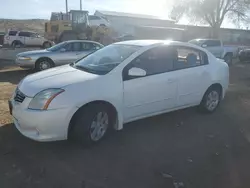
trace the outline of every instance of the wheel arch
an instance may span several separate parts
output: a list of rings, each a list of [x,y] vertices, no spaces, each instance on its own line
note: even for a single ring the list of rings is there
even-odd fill
[[[39,57],[35,62],[36,65],[40,60],[45,59],[49,60],[52,64],[53,62],[54,67],[55,65],[54,61],[50,58],[45,56],[41,57]]]
[[[223,96],[223,88],[221,84],[219,83],[215,83],[211,85],[210,85],[204,93],[202,98],[202,100],[207,92],[208,91],[212,88],[217,88],[221,91],[220,94],[220,98],[224,97]]]
[[[71,130],[72,130],[76,117],[80,111],[84,108],[86,108],[94,104],[97,105],[95,104],[100,104],[108,106],[108,107],[111,111],[114,116],[116,116],[117,120],[117,122],[113,128],[117,130],[119,129],[119,123],[121,123],[121,121],[119,117],[119,111],[115,106],[115,105],[110,102],[109,102],[105,100],[94,100],[96,101],[92,101],[87,103],[83,105],[79,108],[76,111],[71,118],[70,121],[68,129],[68,135]]]

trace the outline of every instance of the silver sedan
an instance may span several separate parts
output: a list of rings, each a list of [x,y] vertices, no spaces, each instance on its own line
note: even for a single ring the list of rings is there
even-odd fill
[[[29,68],[33,69],[34,68],[38,71],[39,71],[51,68],[51,67],[58,66],[71,63],[103,47],[103,45],[99,43],[93,41],[79,40],[71,40],[73,41],[68,41],[60,43],[50,48],[43,50],[39,50],[23,52],[18,54],[16,58],[16,64],[21,67],[24,68]]]

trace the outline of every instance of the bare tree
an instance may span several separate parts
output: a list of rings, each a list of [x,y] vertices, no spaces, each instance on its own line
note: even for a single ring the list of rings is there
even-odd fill
[[[237,23],[237,22],[247,20],[247,14],[250,6],[250,0],[179,0],[173,7],[171,13],[171,17],[177,20],[181,19],[184,15],[188,17],[191,20],[195,22],[201,22],[209,25],[212,27],[214,36],[217,36],[218,32],[218,30],[221,26],[226,17],[230,19],[232,22]]]

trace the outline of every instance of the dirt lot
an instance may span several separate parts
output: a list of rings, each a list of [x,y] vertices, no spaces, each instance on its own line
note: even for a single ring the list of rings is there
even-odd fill
[[[6,101],[15,86],[21,78],[30,72],[13,67],[9,67],[5,62],[0,62],[0,121],[5,126],[0,127],[0,188],[7,188],[119,188],[169,188],[176,187],[199,188],[250,188],[249,172],[250,166],[250,149],[249,145],[250,137],[249,119],[250,99],[249,93],[250,79],[250,65],[244,64],[238,64],[231,67],[231,84],[227,95],[220,108],[214,114],[208,115],[198,114],[195,108],[183,110],[139,121],[125,125],[124,130],[115,133],[98,145],[91,148],[83,148],[78,145],[66,142],[38,143],[25,138],[17,131],[11,123]]]

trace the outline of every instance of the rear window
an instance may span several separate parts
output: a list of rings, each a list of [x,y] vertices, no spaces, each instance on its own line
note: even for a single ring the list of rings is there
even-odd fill
[[[16,36],[16,35],[18,31],[9,31],[9,34],[7,35],[12,36]]]
[[[205,44],[209,47],[214,47],[222,45],[221,44],[219,40],[208,40],[203,43]]]

